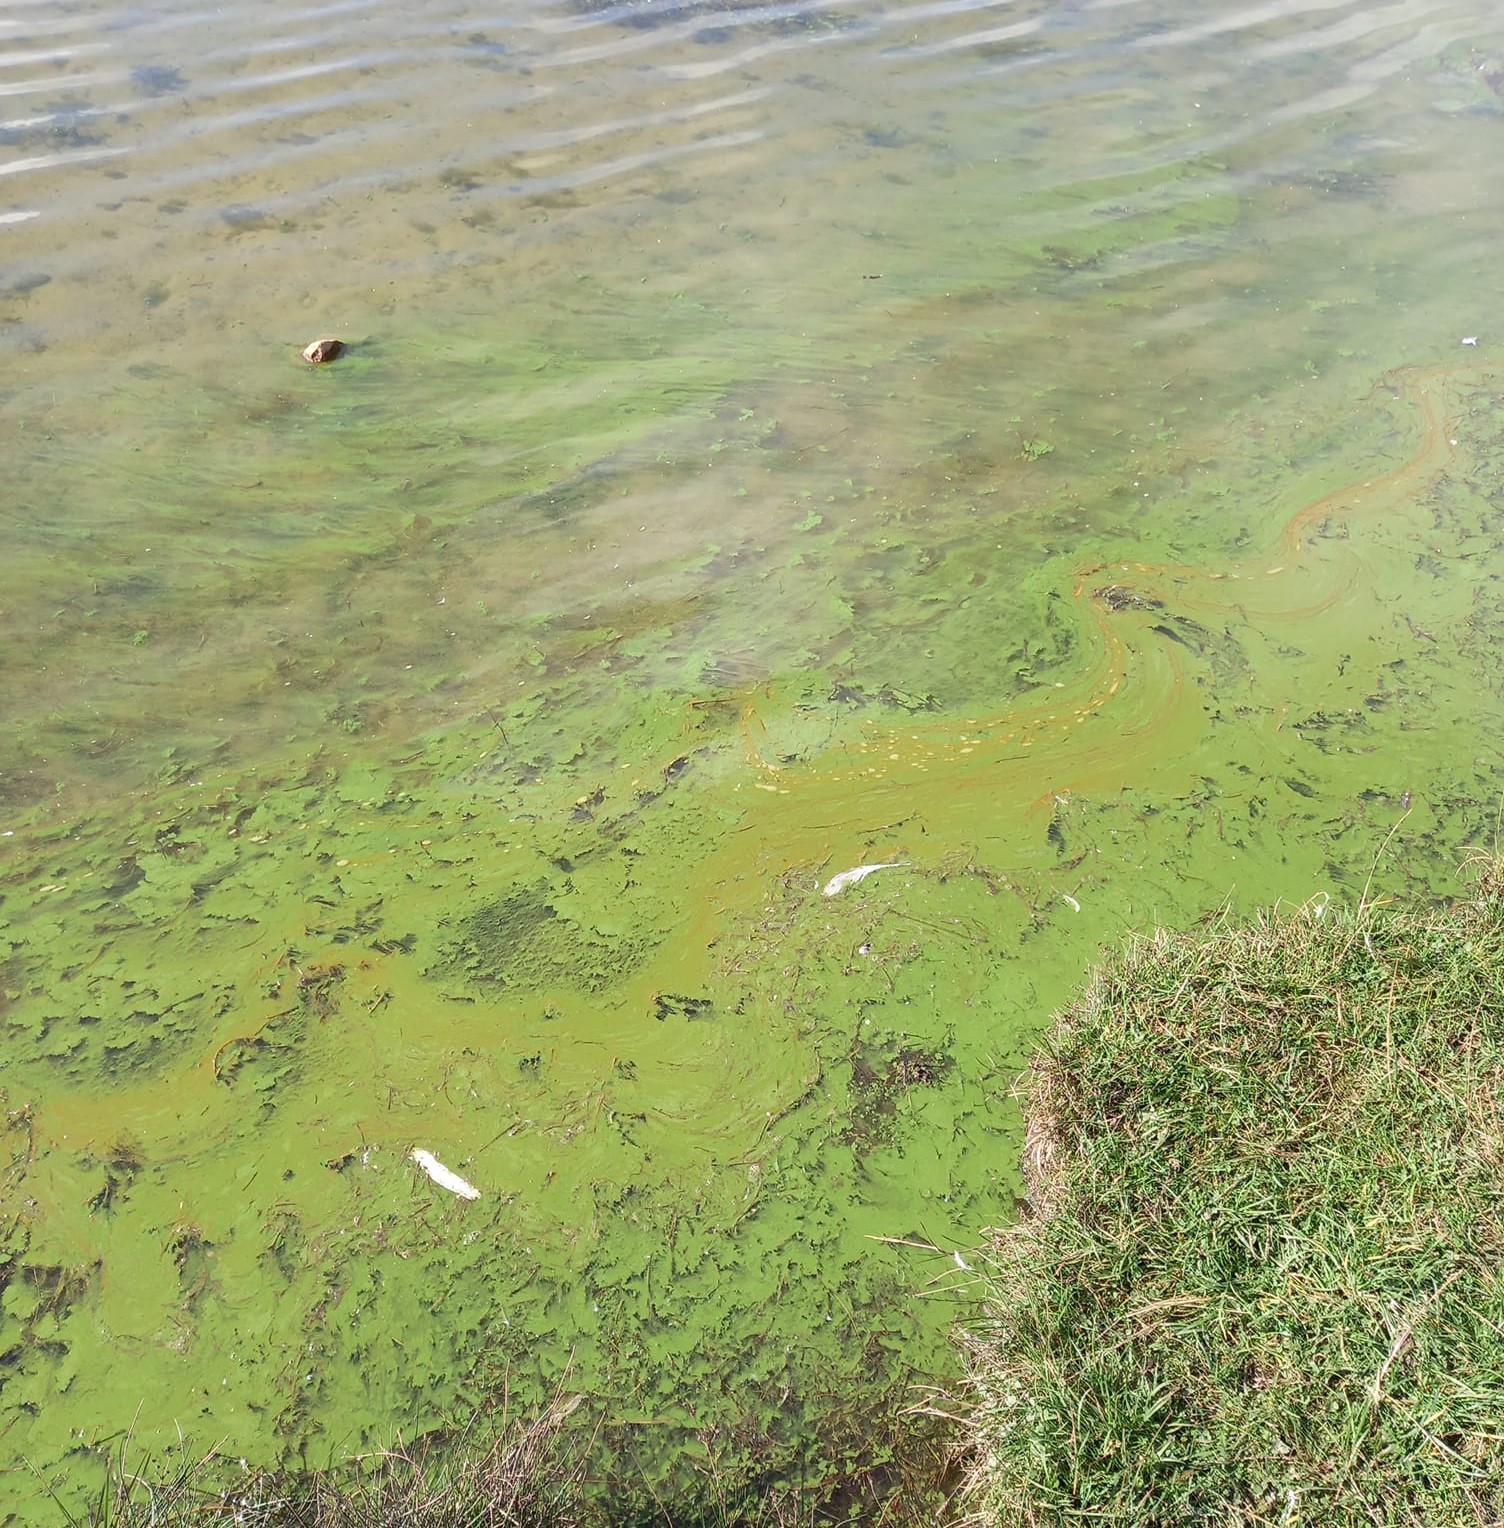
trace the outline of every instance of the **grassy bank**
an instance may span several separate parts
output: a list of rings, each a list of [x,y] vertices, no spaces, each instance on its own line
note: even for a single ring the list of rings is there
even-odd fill
[[[1479,863],[1470,896],[1450,908],[1411,914],[1367,906],[1347,917],[1319,903],[1264,916],[1248,927],[1156,936],[1107,961],[1081,1000],[1062,1017],[1028,1081],[1030,1214],[997,1237],[985,1266],[989,1317],[969,1334],[977,1401],[971,1505],[985,1524],[1166,1524],[1477,1525],[1504,1522],[1504,868]]]

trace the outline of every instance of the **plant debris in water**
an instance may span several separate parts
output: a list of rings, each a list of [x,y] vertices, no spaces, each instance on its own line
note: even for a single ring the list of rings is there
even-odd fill
[[[851,1414],[843,1453],[821,1474],[793,1481],[758,1469],[755,1433],[733,1438],[709,1432],[699,1440],[694,1469],[669,1497],[637,1468],[631,1427],[603,1420],[578,1393],[563,1391],[535,1415],[483,1412],[462,1427],[430,1432],[418,1439],[328,1468],[258,1471],[219,1453],[154,1455],[138,1450],[129,1436],[114,1449],[108,1478],[85,1514],[63,1513],[72,1528],[204,1528],[230,1520],[241,1528],[747,1528],[832,1528],[881,1522],[889,1528],[930,1528],[942,1518],[955,1480],[950,1453],[932,1418]]]

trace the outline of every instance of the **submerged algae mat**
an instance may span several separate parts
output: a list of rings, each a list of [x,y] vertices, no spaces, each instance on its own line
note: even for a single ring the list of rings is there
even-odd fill
[[[1226,901],[1356,894],[1401,874],[1444,887],[1461,846],[1491,833],[1501,794],[1498,385],[1485,369],[1390,373],[1336,421],[1303,474],[1268,459],[1257,431],[1205,452],[1195,476],[1112,534],[1059,530],[1082,506],[1063,495],[1043,517],[1045,552],[1018,580],[1036,618],[1010,649],[974,656],[968,684],[995,679],[992,709],[931,692],[851,646],[772,677],[704,663],[698,688],[618,670],[636,639],[670,649],[694,617],[662,610],[644,640],[627,631],[536,622],[532,680],[517,700],[470,701],[463,720],[396,747],[337,727],[313,758],[202,768],[90,807],[38,805],[5,823],[3,1435],[12,1488],[26,1459],[60,1491],[83,1490],[127,1428],[140,1449],[217,1448],[252,1465],[321,1464],[483,1406],[503,1388],[524,1408],[562,1387],[584,1393],[645,1473],[738,1447],[776,1472],[838,1467],[842,1421],[952,1368],[947,1327],[968,1287],[955,1256],[1012,1209],[1018,1123],[1008,1093],[1031,1040],[1106,940],[1156,921],[1195,919]],[[965,646],[975,560],[955,556],[917,585],[915,670]],[[408,1158],[426,1148],[481,1189],[474,1203],[449,1196]],[[821,895],[834,872],[875,860],[893,864],[837,896]],[[1408,851],[1372,869],[1391,829]]]

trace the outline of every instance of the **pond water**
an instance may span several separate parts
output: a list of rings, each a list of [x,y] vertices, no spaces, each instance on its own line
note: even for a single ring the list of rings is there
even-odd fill
[[[0,1086],[6,1124],[0,1254],[0,1477],[19,1520],[93,1485],[110,1451],[220,1450],[255,1467],[331,1461],[482,1409],[504,1384],[515,1408],[578,1391],[643,1478],[741,1450],[790,1473],[881,1450],[870,1418],[959,1368],[950,1325],[968,1309],[967,1250],[1016,1209],[1017,1073],[1098,952],[1131,932],[1284,902],[1450,891],[1466,846],[1494,842],[1504,797],[1503,371],[1504,29],[1490,0],[739,3],[735,1],[32,3],[0,11],[0,421],[6,466],[0,774]],[[412,1161],[425,1149],[480,1190],[455,1197]],[[322,334],[348,346],[328,367],[298,358]],[[890,866],[823,895],[842,870]]]

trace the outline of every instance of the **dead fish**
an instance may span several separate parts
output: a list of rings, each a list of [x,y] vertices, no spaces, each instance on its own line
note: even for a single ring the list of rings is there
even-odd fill
[[[444,1165],[429,1150],[417,1148],[410,1153],[411,1159],[437,1184],[460,1197],[469,1200],[477,1200],[480,1196],[480,1190]]]
[[[873,873],[888,868],[902,868],[902,862],[885,862],[855,867],[839,873],[830,879],[822,889],[822,895],[829,897],[837,895],[849,886],[857,884]]]

